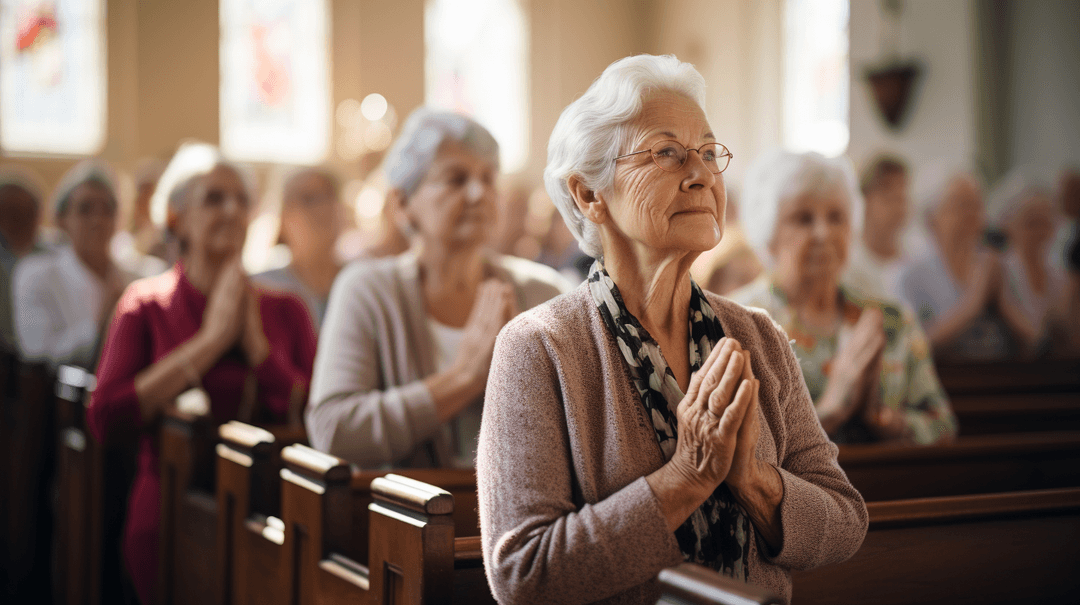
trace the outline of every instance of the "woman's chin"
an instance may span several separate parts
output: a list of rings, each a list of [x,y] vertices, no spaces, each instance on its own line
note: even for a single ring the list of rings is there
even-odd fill
[[[701,252],[710,250],[720,243],[722,235],[722,230],[712,215],[705,213],[693,213],[686,216],[689,220],[682,220],[681,224],[675,225],[674,231],[677,242],[674,247],[688,251]]]

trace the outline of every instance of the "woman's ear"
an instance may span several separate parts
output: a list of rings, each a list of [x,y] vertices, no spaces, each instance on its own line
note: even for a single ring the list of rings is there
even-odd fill
[[[412,216],[411,218],[404,192],[399,188],[391,188],[386,195],[384,207],[384,216],[400,231],[409,239],[416,231]]]
[[[581,213],[589,220],[595,224],[603,224],[608,218],[606,203],[600,195],[588,188],[582,180],[576,175],[572,175],[568,179],[567,183],[569,191]]]

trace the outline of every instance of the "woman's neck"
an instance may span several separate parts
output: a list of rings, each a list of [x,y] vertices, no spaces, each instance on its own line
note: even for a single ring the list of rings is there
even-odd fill
[[[321,297],[328,296],[334,280],[341,267],[340,263],[332,250],[320,251],[314,254],[294,255],[290,265],[291,269],[302,284]]]
[[[74,251],[79,261],[98,277],[103,280],[107,278],[109,274],[113,269],[113,264],[108,252],[102,253],[89,253],[75,249]]]
[[[451,249],[442,246],[426,244],[421,247],[418,254],[418,260],[421,284],[427,309],[430,315],[443,324],[455,327],[463,327],[467,320],[480,285],[485,277],[484,257],[479,246]]]
[[[936,238],[939,249],[941,251],[945,267],[949,272],[956,283],[962,285],[966,285],[975,261],[976,246],[969,242],[943,236],[939,233]]]
[[[689,303],[691,294],[691,278],[689,270],[698,253],[694,252],[658,253],[631,242],[617,243],[609,240],[604,246],[605,253],[604,264],[606,270],[618,289],[626,307],[661,345],[672,340],[682,341],[688,338]]]
[[[213,288],[222,269],[228,261],[228,257],[218,258],[203,254],[189,254],[181,258],[188,281],[198,290],[204,294],[209,295]]]
[[[840,316],[838,276],[824,277],[816,277],[812,279],[806,279],[801,276],[778,273],[775,280],[801,324],[806,327],[819,332],[829,332],[834,329]]]
[[[888,230],[874,229],[868,223],[864,225],[863,234],[863,244],[869,251],[879,258],[887,261],[895,259],[899,256],[900,250],[897,234],[895,231]]]

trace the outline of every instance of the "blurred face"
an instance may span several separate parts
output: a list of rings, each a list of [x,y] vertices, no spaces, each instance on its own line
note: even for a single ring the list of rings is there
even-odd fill
[[[778,213],[777,224],[770,249],[776,264],[775,269],[780,283],[795,284],[808,283],[835,284],[846,262],[851,229],[850,217],[845,190],[838,185],[819,192],[811,192],[798,195],[782,203]]]
[[[29,252],[36,240],[39,223],[39,207],[34,197],[27,191],[21,187],[14,185],[7,185],[0,188],[0,232],[10,251],[17,256],[21,256]]]
[[[117,210],[115,201],[108,189],[97,183],[90,182],[78,186],[71,194],[66,211],[58,217],[58,223],[68,236],[75,251],[81,258],[101,259],[107,256],[110,242],[115,231]]]
[[[866,224],[873,233],[891,237],[902,230],[907,220],[908,208],[908,182],[905,174],[897,172],[891,172],[884,175],[880,180],[877,186],[866,194],[866,212],[865,216]]]
[[[689,151],[685,164],[677,172],[669,172],[660,168],[648,152],[617,160],[613,192],[607,205],[611,220],[608,226],[616,236],[657,251],[683,251],[700,252],[711,249],[719,242],[723,232],[726,197],[722,174],[712,174],[696,151]],[[667,140],[677,141],[689,150],[716,141],[702,110],[694,101],[680,94],[664,91],[646,96],[640,115],[629,125],[633,134],[630,147],[621,153],[629,153],[649,149],[655,144]]]
[[[1019,249],[1032,252],[1042,252],[1053,238],[1057,227],[1057,211],[1047,195],[1037,194],[1024,201],[1021,208],[1011,219],[1007,227],[1010,242]]]
[[[985,227],[985,209],[979,185],[971,178],[965,176],[954,179],[947,188],[945,198],[933,215],[932,224],[939,241],[956,241],[963,244],[973,246],[977,245]]]
[[[459,143],[448,141],[440,147],[435,160],[414,194],[405,203],[404,214],[424,242],[451,249],[475,247],[482,244],[495,220],[496,205],[495,180],[497,175],[494,163],[488,159],[474,154]]]
[[[1080,218],[1080,174],[1076,173],[1066,173],[1061,177],[1060,190],[1062,208],[1067,215],[1075,220]]]
[[[335,186],[325,177],[315,172],[306,172],[291,180],[286,190],[282,214],[282,238],[295,255],[318,251],[332,250],[344,226],[344,207],[340,203]]]
[[[189,191],[190,198],[178,219],[178,234],[181,240],[187,242],[188,254],[205,254],[214,258],[228,258],[240,253],[244,243],[249,217],[249,199],[244,183],[235,170],[226,166],[218,166],[205,176],[198,178]]]

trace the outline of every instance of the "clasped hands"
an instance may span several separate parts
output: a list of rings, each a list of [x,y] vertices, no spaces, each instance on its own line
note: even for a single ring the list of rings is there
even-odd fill
[[[676,450],[669,463],[684,485],[706,498],[724,481],[736,492],[750,487],[761,479],[760,474],[776,472],[756,460],[755,453],[760,430],[759,407],[759,381],[754,377],[749,351],[743,351],[739,342],[731,338],[722,338],[696,373],[692,376],[687,392],[677,408],[678,434]]]
[[[252,367],[261,364],[270,353],[269,342],[263,329],[259,305],[259,295],[252,285],[243,268],[239,257],[229,261],[219,274],[209,295],[200,332],[218,347],[222,354],[237,343]]]

